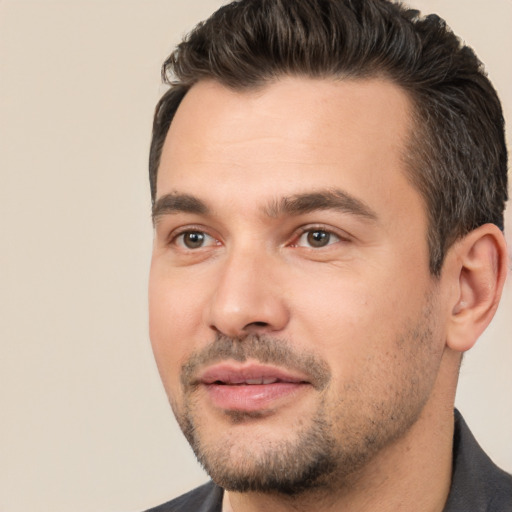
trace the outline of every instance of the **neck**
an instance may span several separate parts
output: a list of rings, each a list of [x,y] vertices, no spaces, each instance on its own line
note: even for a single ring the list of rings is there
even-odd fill
[[[349,512],[368,512],[376,510],[380,512],[397,512],[415,510],[427,512],[442,512],[448,495],[451,481],[453,433],[454,424],[453,405],[457,374],[453,370],[458,364],[458,354],[446,352],[435,387],[419,418],[404,436],[382,450],[360,471],[342,482],[333,482],[329,489],[309,491],[293,497],[275,494],[225,492],[223,512],[258,512],[264,510],[272,510],[276,512],[297,512],[313,510],[320,512],[332,512],[342,510]]]

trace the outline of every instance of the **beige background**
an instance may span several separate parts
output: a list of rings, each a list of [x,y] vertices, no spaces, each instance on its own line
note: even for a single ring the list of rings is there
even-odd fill
[[[152,110],[162,90],[159,84],[159,66],[180,36],[221,3],[215,0],[0,0],[0,397],[0,512],[137,511],[166,500],[206,479],[174,424],[154,365],[147,336],[146,285],[152,233],[146,166]],[[501,465],[512,472],[512,292],[510,282],[495,322],[466,360],[457,402],[483,445]],[[477,49],[502,97],[509,122],[512,118],[512,31],[512,0],[418,0],[414,4],[442,14],[462,37]]]

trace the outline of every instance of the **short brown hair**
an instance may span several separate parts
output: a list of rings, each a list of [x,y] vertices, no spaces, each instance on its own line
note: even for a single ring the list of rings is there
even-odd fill
[[[411,181],[424,198],[429,219],[428,241],[430,254],[430,270],[435,275],[439,275],[447,248],[456,240],[482,224],[493,223],[503,229],[503,213],[507,197],[507,157],[503,116],[499,99],[480,62],[472,50],[461,42],[437,15],[421,17],[419,12],[387,0],[237,0],[221,8],[189,34],[163,64],[162,78],[170,87],[156,107],[149,165],[152,200],[155,201],[157,173],[163,144],[174,115],[187,91],[200,80],[212,79],[236,90],[259,87],[285,75],[319,78],[352,78],[385,77],[405,90],[412,100],[414,124],[404,156]]]

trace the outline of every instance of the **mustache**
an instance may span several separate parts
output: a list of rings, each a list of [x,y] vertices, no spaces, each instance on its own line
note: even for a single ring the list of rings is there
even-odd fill
[[[252,358],[260,363],[274,365],[297,371],[307,376],[310,383],[318,390],[323,390],[328,385],[331,378],[329,367],[326,362],[314,354],[303,350],[297,351],[287,340],[266,335],[251,334],[241,338],[233,338],[217,333],[214,341],[204,348],[193,353],[181,367],[180,379],[184,390],[189,390],[197,386],[199,373],[202,368],[224,361],[231,360],[239,362],[245,362]]]

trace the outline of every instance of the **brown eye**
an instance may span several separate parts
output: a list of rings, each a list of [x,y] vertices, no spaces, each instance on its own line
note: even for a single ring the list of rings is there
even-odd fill
[[[323,247],[329,244],[331,236],[330,233],[320,230],[314,230],[316,231],[311,231],[307,233],[307,240],[308,244],[312,247]]]
[[[190,249],[196,249],[200,248],[204,246],[208,236],[205,233],[197,231],[186,232],[181,234],[178,238],[178,244],[181,240],[181,243],[185,248]]]
[[[296,245],[301,247],[318,248],[322,248],[332,244],[333,243],[340,241],[340,238],[336,235],[328,231],[320,229],[310,229],[312,230],[305,231],[300,237]]]

